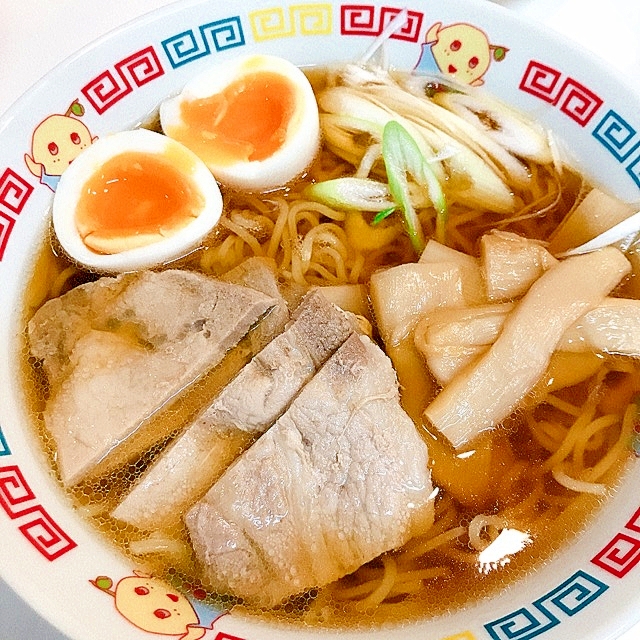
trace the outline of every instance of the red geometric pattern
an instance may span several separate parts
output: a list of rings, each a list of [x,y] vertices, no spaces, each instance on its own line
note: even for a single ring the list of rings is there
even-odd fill
[[[640,533],[640,507],[632,517],[626,525],[626,529]]]
[[[13,230],[15,223],[14,215],[19,215],[26,205],[29,198],[34,190],[33,186],[24,179],[17,173],[10,168],[6,168],[0,177],[0,261],[2,260],[10,236]]]
[[[603,100],[581,84],[570,78],[567,78],[556,102],[562,112],[570,117],[583,127],[589,122],[592,117],[603,104]]]
[[[20,214],[26,204],[27,201],[33,191],[33,187],[11,169],[7,168],[0,178],[0,206],[5,208],[16,214]]]
[[[38,506],[33,511],[29,520],[19,526],[19,530],[36,549],[49,561],[53,561],[77,546],[77,545],[54,521],[44,508]]]
[[[27,483],[20,469],[15,465],[0,467],[0,505],[12,520],[17,518],[34,506],[25,506],[25,503],[31,503],[36,500],[35,495]]]
[[[609,573],[619,578],[623,577],[640,562],[640,540],[637,539],[623,533],[619,533],[615,537],[606,547],[590,561]]]
[[[390,22],[400,13],[401,9],[393,7],[378,7],[371,5],[341,5],[341,35],[355,35],[378,36]],[[409,11],[406,24],[400,30],[393,34],[390,38],[412,42],[417,42],[420,36],[424,13],[415,11]]]
[[[245,639],[238,636],[228,634],[224,632],[218,632],[214,639],[215,640],[243,640]]]
[[[35,495],[26,481],[18,465],[0,466],[0,505],[12,520],[21,519],[18,529],[33,546],[49,561],[53,561],[77,546],[75,542],[65,533],[42,506],[38,503]]]
[[[560,85],[562,74],[558,71],[548,66],[536,61],[531,60],[521,80],[519,87],[520,89],[537,97],[545,101],[554,104],[559,94]]]
[[[115,71],[108,69],[102,72],[81,89],[82,92],[89,102],[100,115],[133,91],[133,86],[140,87],[164,74],[164,70],[158,57],[153,47],[149,46],[116,63],[114,67]]]
[[[604,102],[600,97],[583,85],[572,78],[568,77],[563,80],[563,73],[538,61],[532,60],[528,65],[519,84],[520,89],[545,101],[556,106],[581,126],[585,127]]]
[[[115,67],[121,77],[129,77],[138,88],[149,82],[163,75],[164,71],[157,54],[151,45],[117,63]]]
[[[2,260],[7,244],[15,223],[15,220],[0,211],[0,261]]]
[[[125,96],[132,92],[132,88],[127,79],[116,75],[110,70],[105,70],[84,87],[81,90],[87,99],[99,115],[103,113]]]

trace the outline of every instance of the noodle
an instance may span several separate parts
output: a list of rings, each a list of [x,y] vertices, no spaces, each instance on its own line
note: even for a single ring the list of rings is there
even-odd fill
[[[491,591],[487,584],[501,587],[500,579],[478,574],[478,557],[509,525],[529,534],[548,533],[556,542],[568,535],[559,518],[586,519],[591,501],[583,494],[604,495],[625,458],[637,418],[637,407],[631,400],[640,387],[637,362],[603,355],[603,364],[594,377],[574,387],[532,397],[492,435],[490,455],[482,461],[485,486],[480,489],[466,478],[478,472],[471,453],[469,467],[454,454],[459,486],[438,485],[433,525],[397,549],[384,554],[336,582],[293,599],[276,614],[315,624],[337,620],[340,624],[356,611],[382,621],[399,601],[410,611],[446,611],[455,603],[464,606],[468,600],[462,590],[479,597]],[[417,260],[398,213],[377,227],[371,227],[372,213],[339,210],[307,199],[303,188],[310,182],[352,175],[364,178],[381,170],[381,147],[368,136],[352,141],[359,154],[353,166],[324,147],[309,170],[308,176],[278,191],[262,194],[225,193],[225,210],[218,229],[207,238],[202,248],[183,260],[186,267],[219,277],[252,256],[262,256],[275,261],[279,283],[293,298],[313,286],[366,284],[377,269]],[[499,228],[544,241],[583,196],[586,188],[579,176],[550,164],[543,166],[530,163],[523,168],[531,175],[527,182],[510,178],[502,167],[497,168],[514,197],[515,210],[507,215],[469,204],[456,189],[468,190],[465,179],[452,174],[443,185],[449,210],[446,228],[447,246],[477,257],[480,237],[489,229]],[[176,575],[160,558],[165,555],[185,569],[187,584],[198,582],[185,531],[165,531],[142,538],[115,524],[101,500],[109,492],[103,487],[81,487],[75,496],[80,508],[137,561],[141,555],[160,575]],[[50,299],[60,296],[74,279],[94,277],[63,261],[52,260],[46,276]],[[427,236],[435,229],[435,211],[432,206],[423,206],[417,213]],[[546,543],[536,538],[521,563],[524,568],[534,566]],[[45,397],[41,373],[31,374],[35,398]],[[115,494],[123,492],[137,470],[124,470]],[[410,326],[400,328],[400,334],[413,346]],[[475,145],[490,167],[497,163]],[[220,597],[234,604],[229,595],[209,593],[210,598]],[[435,479],[440,470],[436,464],[432,470]],[[434,604],[442,592],[444,604]]]
[[[77,274],[78,270],[75,266],[69,266],[62,271],[55,279],[51,287],[50,292],[50,297],[52,298],[59,297],[63,292],[67,283],[73,276]]]
[[[561,445],[543,465],[543,470],[550,470],[554,468],[561,462],[568,457],[572,450],[581,433],[592,421],[596,410],[595,406],[591,406],[584,410],[580,416],[575,421]]]
[[[234,223],[230,219],[222,217],[220,221],[221,225],[237,235],[240,240],[247,244],[256,256],[261,256],[264,254],[261,246],[257,240],[249,231]]]
[[[546,420],[536,421],[532,415],[527,414],[526,418],[530,431],[539,444],[543,446],[549,453],[555,452],[558,448],[561,442],[566,436],[566,429],[560,425]]]
[[[371,144],[363,156],[361,161],[354,175],[360,178],[366,178],[371,173],[373,166],[377,160],[381,158],[382,149],[380,144]]]
[[[360,611],[365,611],[370,608],[374,608],[384,601],[393,587],[397,576],[397,565],[394,559],[389,556],[384,556],[382,559],[384,570],[383,578],[373,592],[364,599],[358,602],[357,607]]]
[[[577,417],[581,415],[582,411],[580,408],[555,396],[552,394],[548,394],[545,398],[545,402],[550,405],[564,412],[577,418]]]
[[[377,266],[402,262],[407,251],[404,247],[397,253],[404,240],[365,253],[352,249],[344,225],[346,213],[292,194],[288,199],[282,196],[273,197],[270,208],[263,203],[259,209],[252,198],[242,202],[242,207],[230,216],[222,218],[221,225],[230,233],[221,243],[206,247],[202,254],[199,267],[204,271],[218,275],[232,268],[251,255],[264,256],[275,259],[281,274],[297,286],[306,287],[320,285],[355,284],[364,282]],[[237,215],[249,216],[254,225],[240,224],[233,218]],[[267,234],[262,231],[266,225],[260,219],[268,220],[272,226]],[[267,235],[266,239],[262,241],[256,235]],[[251,226],[257,227],[259,231],[253,230]]]
[[[536,513],[538,504],[542,499],[544,495],[546,499],[542,478],[535,484],[533,489],[527,497],[514,505],[500,511],[500,517],[508,522],[516,523],[525,522],[531,513]],[[527,526],[531,529],[535,526],[534,521]]]
[[[577,438],[573,448],[572,457],[574,468],[582,470],[585,466],[584,457],[585,451],[594,435],[603,436],[604,431],[610,427],[619,423],[621,418],[617,415],[605,415],[594,420],[584,428]]]
[[[581,492],[597,494],[601,495],[605,493],[606,489],[605,485],[585,481],[581,481],[570,477],[559,467],[555,467],[552,471],[552,474],[556,482],[569,489],[576,492]]]
[[[253,211],[246,208],[233,210],[228,216],[229,220],[246,229],[250,232],[259,240],[263,242],[271,236],[274,226],[273,220],[263,213],[260,213],[260,209]]]
[[[534,175],[544,181],[544,179],[540,174],[540,168],[534,165],[531,168],[532,174],[532,185],[537,188],[530,203],[525,205],[518,211],[518,215],[504,220],[497,223],[497,227],[501,228],[507,225],[539,218],[558,205],[562,196],[562,191],[559,179],[552,178],[553,189],[546,190],[538,186],[538,179],[534,178]]]
[[[634,430],[635,424],[637,417],[637,408],[635,404],[630,404],[626,410],[622,422],[622,426],[619,437],[613,446],[611,446],[607,452],[596,465],[591,468],[584,471],[583,476],[586,480],[596,480],[603,476],[621,456],[627,447],[629,441]]]
[[[407,562],[421,556],[425,555],[431,551],[454,540],[467,533],[467,527],[460,526],[451,529],[431,538],[425,540],[415,539],[408,544],[401,557],[401,562]]]
[[[495,540],[500,530],[506,527],[506,524],[502,517],[479,514],[475,516],[469,525],[468,530],[469,540],[471,544],[477,551],[481,551],[487,548],[491,542]],[[484,530],[488,530],[490,540],[486,541],[482,536]]]
[[[359,282],[361,273],[365,263],[365,257],[360,253],[358,253],[351,267],[350,273],[348,278],[348,282],[352,284],[356,284]]]
[[[282,199],[278,199],[275,203],[277,207],[278,214],[273,232],[269,242],[268,250],[266,255],[271,258],[275,258],[277,250],[282,243],[284,230],[287,223],[289,205]]]

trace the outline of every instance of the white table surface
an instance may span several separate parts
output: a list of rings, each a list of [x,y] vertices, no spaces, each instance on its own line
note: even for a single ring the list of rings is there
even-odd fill
[[[19,96],[57,64],[86,44],[107,32],[153,9],[169,4],[172,0],[23,0],[16,2],[0,0],[0,114],[4,113]],[[496,0],[501,4],[529,16],[574,39],[606,60],[640,88],[640,2],[634,0]],[[34,612],[0,580],[0,640],[68,640]],[[618,640],[640,640],[639,624]]]

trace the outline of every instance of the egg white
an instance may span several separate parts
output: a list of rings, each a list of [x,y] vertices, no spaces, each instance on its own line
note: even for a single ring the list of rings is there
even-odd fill
[[[317,154],[320,143],[320,130],[318,108],[314,93],[308,79],[300,69],[290,62],[280,57],[267,55],[249,55],[224,61],[189,81],[180,94],[163,102],[160,108],[161,129],[171,137],[178,127],[185,126],[180,111],[183,103],[211,97],[221,92],[229,85],[246,75],[261,71],[275,73],[284,77],[295,90],[296,109],[288,124],[285,142],[270,157],[257,161],[239,161],[230,165],[216,163],[215,159],[202,158],[218,181],[231,188],[264,191],[284,186],[305,171]]]
[[[223,202],[218,184],[205,164],[187,148],[164,135],[143,129],[137,129],[112,134],[99,139],[81,153],[63,173],[55,194],[52,210],[53,229],[64,251],[75,261],[93,270],[112,273],[134,271],[164,264],[184,256],[196,247],[217,223],[222,212]],[[75,214],[84,186],[94,173],[110,159],[127,152],[139,152],[151,155],[173,157],[177,154],[185,154],[190,170],[187,175],[203,199],[203,206],[192,222],[172,235],[148,245],[110,254],[97,253],[86,245],[77,229]]]

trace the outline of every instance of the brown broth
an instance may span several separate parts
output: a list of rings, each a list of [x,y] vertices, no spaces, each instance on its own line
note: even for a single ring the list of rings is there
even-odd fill
[[[306,596],[292,599],[288,605],[274,611],[265,611],[244,607],[233,598],[219,594],[208,593],[210,600],[217,605],[234,606],[250,615],[259,615],[295,623],[318,624],[334,627],[366,627],[389,622],[436,616],[460,609],[479,599],[489,597],[541,566],[588,522],[602,502],[601,498],[586,494],[571,497],[568,490],[555,486],[547,495],[566,501],[566,508],[552,510],[553,517],[543,521],[545,502],[541,500],[531,524],[536,530],[533,542],[506,564],[486,573],[480,572],[468,543],[463,539],[428,555],[416,562],[416,569],[443,565],[449,568],[450,575],[428,581],[420,594],[404,598],[392,606],[386,604],[371,612],[358,612],[354,603],[328,599],[329,616],[325,607],[317,611],[314,602],[315,591]],[[184,548],[183,554],[171,555],[168,562],[159,556],[136,557],[128,551],[131,543],[144,538],[145,534],[108,516],[109,511],[132,482],[141,474],[169,439],[153,447],[141,458],[128,463],[90,483],[85,483],[67,492],[75,507],[89,519],[100,533],[139,564],[186,590],[203,587],[198,578],[198,570],[189,548],[186,532],[182,527],[164,533]],[[45,430],[42,413],[49,388],[38,363],[29,357],[25,345],[23,375],[34,426],[55,471],[55,445]],[[517,418],[504,430],[496,432],[493,445],[497,451],[501,448],[521,452],[522,459],[533,470],[545,457],[545,451],[533,441],[523,421]],[[501,496],[496,486],[488,497],[462,504],[454,500],[460,522],[468,523],[476,513],[498,512],[502,503],[516,504],[527,498],[530,487],[523,481],[518,487],[519,495]],[[181,402],[181,407],[166,414],[163,419],[175,419],[177,424],[185,424],[228,375],[223,367],[206,382],[195,387]],[[561,393],[564,401],[579,403],[584,401],[586,391],[583,385]],[[624,460],[605,479],[614,484]],[[90,274],[74,279],[74,284],[94,278]],[[52,251],[47,242],[42,250],[45,255]],[[432,442],[430,435],[424,431],[427,444]],[[241,347],[234,357],[243,358]],[[433,471],[437,483],[437,461]],[[462,464],[461,474],[469,473]],[[29,307],[24,316],[33,313]]]
[[[466,535],[415,560],[415,568],[445,567],[447,574],[426,581],[420,592],[368,611],[358,611],[357,602],[337,599],[335,586],[307,593],[272,611],[255,610],[224,594],[207,594],[212,602],[279,621],[336,627],[361,627],[435,616],[463,608],[472,602],[494,595],[530,572],[540,567],[588,522],[602,503],[602,498],[586,494],[577,495],[550,480],[539,468],[549,453],[532,436],[522,410],[491,435],[490,487],[477,495],[466,496],[462,501],[445,488],[439,493],[438,502],[454,512],[452,526],[467,525],[477,513],[496,514],[532,500],[521,529],[532,534],[532,543],[500,566],[482,573]],[[113,519],[107,513],[162,449],[248,358],[242,344],[228,356],[226,363],[211,373],[157,419],[168,436],[136,460],[120,460],[117,468],[106,470],[100,477],[67,492],[72,503],[95,527],[97,531],[135,562],[187,591],[203,587],[183,526],[162,533],[174,542],[175,550],[165,558],[158,554],[135,556],[128,547],[145,538],[147,534]],[[583,185],[575,173],[553,178],[546,167],[541,169],[541,180],[562,181],[562,192],[555,207],[545,215],[504,223],[504,218],[488,212],[459,227],[450,244],[455,248],[477,255],[479,237],[493,226],[542,239],[547,238],[573,204]],[[39,363],[30,357],[25,339],[22,363],[22,375],[32,422],[57,480],[55,445],[44,426],[43,411],[50,390]],[[74,266],[63,257],[50,237],[44,242],[25,293],[24,323],[45,301],[60,275]],[[316,160],[305,179],[276,194],[294,202],[306,180],[344,172],[344,163],[325,150]],[[365,282],[373,269],[414,260],[408,241],[402,236],[380,259],[363,269],[360,281]],[[437,446],[420,420],[421,411],[436,387],[425,370],[420,375],[430,391],[422,395],[409,393],[406,408],[430,446]],[[203,248],[172,266],[199,270],[206,255],[223,244],[231,233],[219,228],[206,242]],[[581,406],[589,392],[588,382],[561,392],[564,401]],[[227,194],[226,213],[249,206],[257,197]],[[96,275],[79,269],[56,295],[73,286],[96,279]],[[467,463],[457,462],[461,476],[473,474],[479,458],[470,457]],[[614,486],[626,459],[621,458],[603,480]],[[339,586],[359,584],[359,575],[344,577]],[[520,473],[506,491],[503,476]],[[567,416],[556,416],[551,408],[526,410],[544,411],[567,424]],[[213,265],[212,272],[218,274],[236,265]],[[537,500],[531,498],[534,485],[544,489]],[[633,363],[629,375],[640,379],[640,369]],[[437,459],[433,471],[436,482],[441,471]],[[617,435],[613,428],[603,448]],[[379,558],[368,565],[373,570],[380,566]],[[522,195],[522,206],[532,204]],[[611,384],[617,383],[616,375],[611,374]],[[268,202],[275,194],[268,194],[263,199]]]

